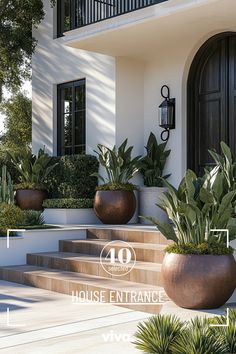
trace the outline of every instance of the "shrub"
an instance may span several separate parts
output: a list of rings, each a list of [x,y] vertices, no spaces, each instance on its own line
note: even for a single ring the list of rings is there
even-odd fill
[[[0,205],[0,230],[1,234],[5,234],[8,228],[9,229],[13,229],[18,228],[24,224],[24,214],[22,210],[18,207],[13,204],[7,204],[3,203],[1,204]]]
[[[171,349],[172,345],[176,342],[181,333],[183,325],[179,319],[174,316],[162,316],[154,316],[149,319],[142,324],[138,324],[138,329],[135,335],[136,339],[134,342],[135,346],[140,350],[145,353],[152,354],[162,354],[166,353],[171,354],[174,352]]]
[[[20,174],[12,162],[9,153],[9,149],[3,148],[1,146],[0,151],[0,167],[1,169],[4,165],[8,168],[7,169],[11,176],[13,183],[15,184],[19,183],[19,180]]]
[[[226,321],[225,316],[216,317],[215,319],[215,323],[221,325],[220,327],[212,327],[212,328],[214,332],[215,336],[219,336],[220,340],[226,345],[227,351],[228,354],[235,354],[236,352],[236,311],[234,310],[230,310],[229,313],[229,326],[225,326]]]
[[[234,253],[234,249],[231,247],[226,247],[228,246],[224,243],[219,243],[215,242],[209,243],[205,242],[197,245],[192,243],[184,244],[181,245],[177,244],[173,244],[166,247],[165,250],[168,253],[186,254],[199,255],[230,255]]]
[[[18,171],[19,171],[20,175],[19,179],[20,183],[16,188],[21,189],[36,189],[43,190],[47,188],[44,184],[47,177],[52,171],[55,167],[56,163],[52,164],[52,157],[47,154],[43,149],[39,149],[37,155],[33,154],[30,148],[25,148],[24,150],[15,152],[11,151],[9,152],[12,161]]]
[[[43,205],[44,208],[58,208],[73,209],[77,209],[82,208],[80,209],[92,208],[93,206],[93,199],[83,198],[77,199],[69,198],[66,198],[62,199],[48,199],[44,200]]]
[[[163,179],[167,179],[170,175],[170,174],[163,176],[163,171],[168,157],[171,151],[166,149],[167,142],[158,144],[157,140],[154,134],[151,132],[148,140],[146,148],[145,146],[146,151],[146,155],[142,158],[141,162],[141,166],[140,170],[143,175],[144,179],[144,185],[148,187],[152,187],[154,186],[159,187],[163,187]]]
[[[97,178],[90,175],[98,172],[99,164],[97,159],[95,156],[87,155],[69,155],[71,156],[53,157],[52,159],[52,163],[59,163],[48,177],[46,183],[50,198],[71,198],[75,199],[86,198],[93,198],[95,193],[95,189],[97,185]]]
[[[195,318],[188,323],[185,329],[181,331],[181,335],[178,337],[178,341],[172,346],[173,354],[189,354],[193,353],[202,354],[228,354],[225,343],[221,340],[217,334],[213,332],[211,328],[207,319],[205,318]]]
[[[44,219],[43,215],[41,211],[29,210],[25,210],[23,211],[24,219],[24,226],[28,226],[43,225],[44,223]]]
[[[229,312],[229,326],[214,327],[210,325],[215,324],[225,325],[226,321],[226,317],[224,316],[209,318],[211,319],[197,317],[189,322],[183,322],[174,316],[166,315],[162,315],[154,316],[143,323],[138,325],[138,329],[135,335],[135,339],[134,343],[137,348],[144,353],[153,354],[236,354],[236,310],[231,309]]]
[[[98,152],[97,152],[101,166],[105,169],[107,176],[108,177],[104,178],[99,174],[97,173],[93,174],[98,177],[103,183],[114,184],[125,184],[129,183],[129,181],[139,169],[141,156],[139,156],[132,158],[132,154],[133,146],[127,147],[128,139],[127,139],[118,147],[115,146],[111,149],[101,144],[98,144]]]
[[[10,175],[7,169],[5,164],[3,167],[2,165],[0,180],[0,203],[5,203],[9,204],[14,203],[14,190],[12,180]]]
[[[188,243],[201,244],[201,243],[215,241],[222,242],[226,242],[226,232],[220,231],[215,234],[210,230],[215,229],[228,229],[230,240],[236,239],[236,223],[232,216],[234,209],[234,205],[233,201],[236,196],[236,190],[225,193],[223,186],[222,172],[214,173],[208,172],[202,177],[197,177],[193,171],[188,170],[177,189],[166,181],[165,181],[168,191],[164,192],[164,196],[158,205],[167,213],[168,217],[172,220],[173,224],[159,222],[153,218],[149,218],[158,228],[167,239],[170,239],[180,245]]]
[[[96,187],[96,190],[105,191],[109,190],[112,191],[122,190],[129,191],[137,190],[137,187],[134,185],[130,183],[123,184],[119,183],[108,183]]]

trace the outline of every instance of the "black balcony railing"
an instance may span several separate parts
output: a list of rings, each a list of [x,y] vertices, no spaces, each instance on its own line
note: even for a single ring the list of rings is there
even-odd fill
[[[140,9],[163,2],[168,0],[58,0],[58,36],[62,36],[64,32],[91,24]]]

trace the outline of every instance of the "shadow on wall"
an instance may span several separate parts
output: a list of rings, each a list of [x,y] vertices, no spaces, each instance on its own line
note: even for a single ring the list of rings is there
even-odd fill
[[[77,80],[81,78],[86,78],[87,94],[87,131],[93,129],[93,142],[88,141],[90,152],[94,149],[99,141],[96,141],[96,137],[103,137],[103,143],[107,145],[113,145],[114,141],[115,131],[115,63],[113,58],[98,54],[86,52],[76,49],[68,48],[64,46],[57,40],[53,41],[46,36],[41,35],[39,39],[39,43],[33,61],[33,78],[32,82],[33,88],[33,149],[36,150],[44,144],[48,152],[53,154],[53,136],[55,136],[56,122],[56,99],[53,94],[55,91],[55,85],[65,82]]]

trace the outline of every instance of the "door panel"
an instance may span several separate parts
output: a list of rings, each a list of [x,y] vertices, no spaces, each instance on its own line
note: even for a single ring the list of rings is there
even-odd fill
[[[229,38],[229,94],[228,98],[229,104],[229,145],[231,146],[233,153],[235,159],[236,157],[236,36],[233,36]]]
[[[229,144],[234,153],[236,149],[235,137],[236,127],[235,121],[236,117],[236,35],[228,34],[217,36],[207,42],[199,51],[194,60],[190,71],[188,85],[188,167],[200,174],[204,173],[204,168],[213,163],[208,153],[208,149],[215,148],[219,153],[220,149],[220,141],[224,141]]]

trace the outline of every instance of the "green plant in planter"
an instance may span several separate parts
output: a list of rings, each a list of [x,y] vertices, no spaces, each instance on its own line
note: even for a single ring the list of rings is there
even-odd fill
[[[171,150],[166,150],[166,142],[164,143],[158,144],[157,140],[154,134],[151,132],[147,143],[146,150],[146,155],[141,160],[140,170],[144,177],[144,185],[148,187],[163,187],[163,179],[167,179],[170,175],[170,174],[163,176],[163,172],[166,162]]]
[[[221,148],[222,155],[218,154],[215,150],[209,150],[209,153],[213,159],[216,165],[213,170],[211,174],[216,174],[219,172],[221,172],[224,178],[223,186],[226,192],[230,191],[234,191],[236,188],[236,162],[233,162],[233,159],[231,151],[229,147],[222,141],[220,144]]]
[[[223,176],[219,170],[217,174],[208,172],[202,177],[197,177],[193,171],[188,170],[185,176],[176,190],[169,182],[165,182],[168,189],[164,194],[162,201],[158,204],[167,214],[173,224],[161,223],[153,218],[148,218],[154,223],[167,239],[169,239],[180,245],[191,244],[199,245],[208,242],[226,242],[226,232],[219,232],[216,236],[210,229],[229,229],[230,240],[235,239],[236,231],[236,226],[235,221],[232,217],[234,207],[233,202],[236,194],[236,190],[224,194],[223,181]]]
[[[5,203],[9,204],[14,203],[14,190],[13,183],[11,177],[11,176],[7,170],[6,166],[4,165],[2,168],[2,173],[0,179],[0,203]]]
[[[98,151],[99,152],[95,151],[98,155],[101,166],[104,167],[108,178],[103,178],[99,173],[95,173],[91,175],[98,177],[104,184],[102,188],[103,190],[107,187],[108,190],[114,190],[113,186],[125,185],[129,184],[129,181],[139,169],[140,162],[141,156],[139,156],[132,158],[132,153],[133,147],[127,147],[127,138],[117,149],[115,145],[112,150],[104,145],[98,144]],[[119,188],[115,188],[116,190]]]
[[[44,149],[39,149],[37,155],[33,154],[30,149],[26,149],[26,150],[18,152],[9,152],[13,163],[20,174],[19,181],[20,179],[20,184],[16,185],[16,189],[37,189],[42,190],[46,189],[44,182],[47,177],[57,164],[51,164],[52,157],[45,153]]]

